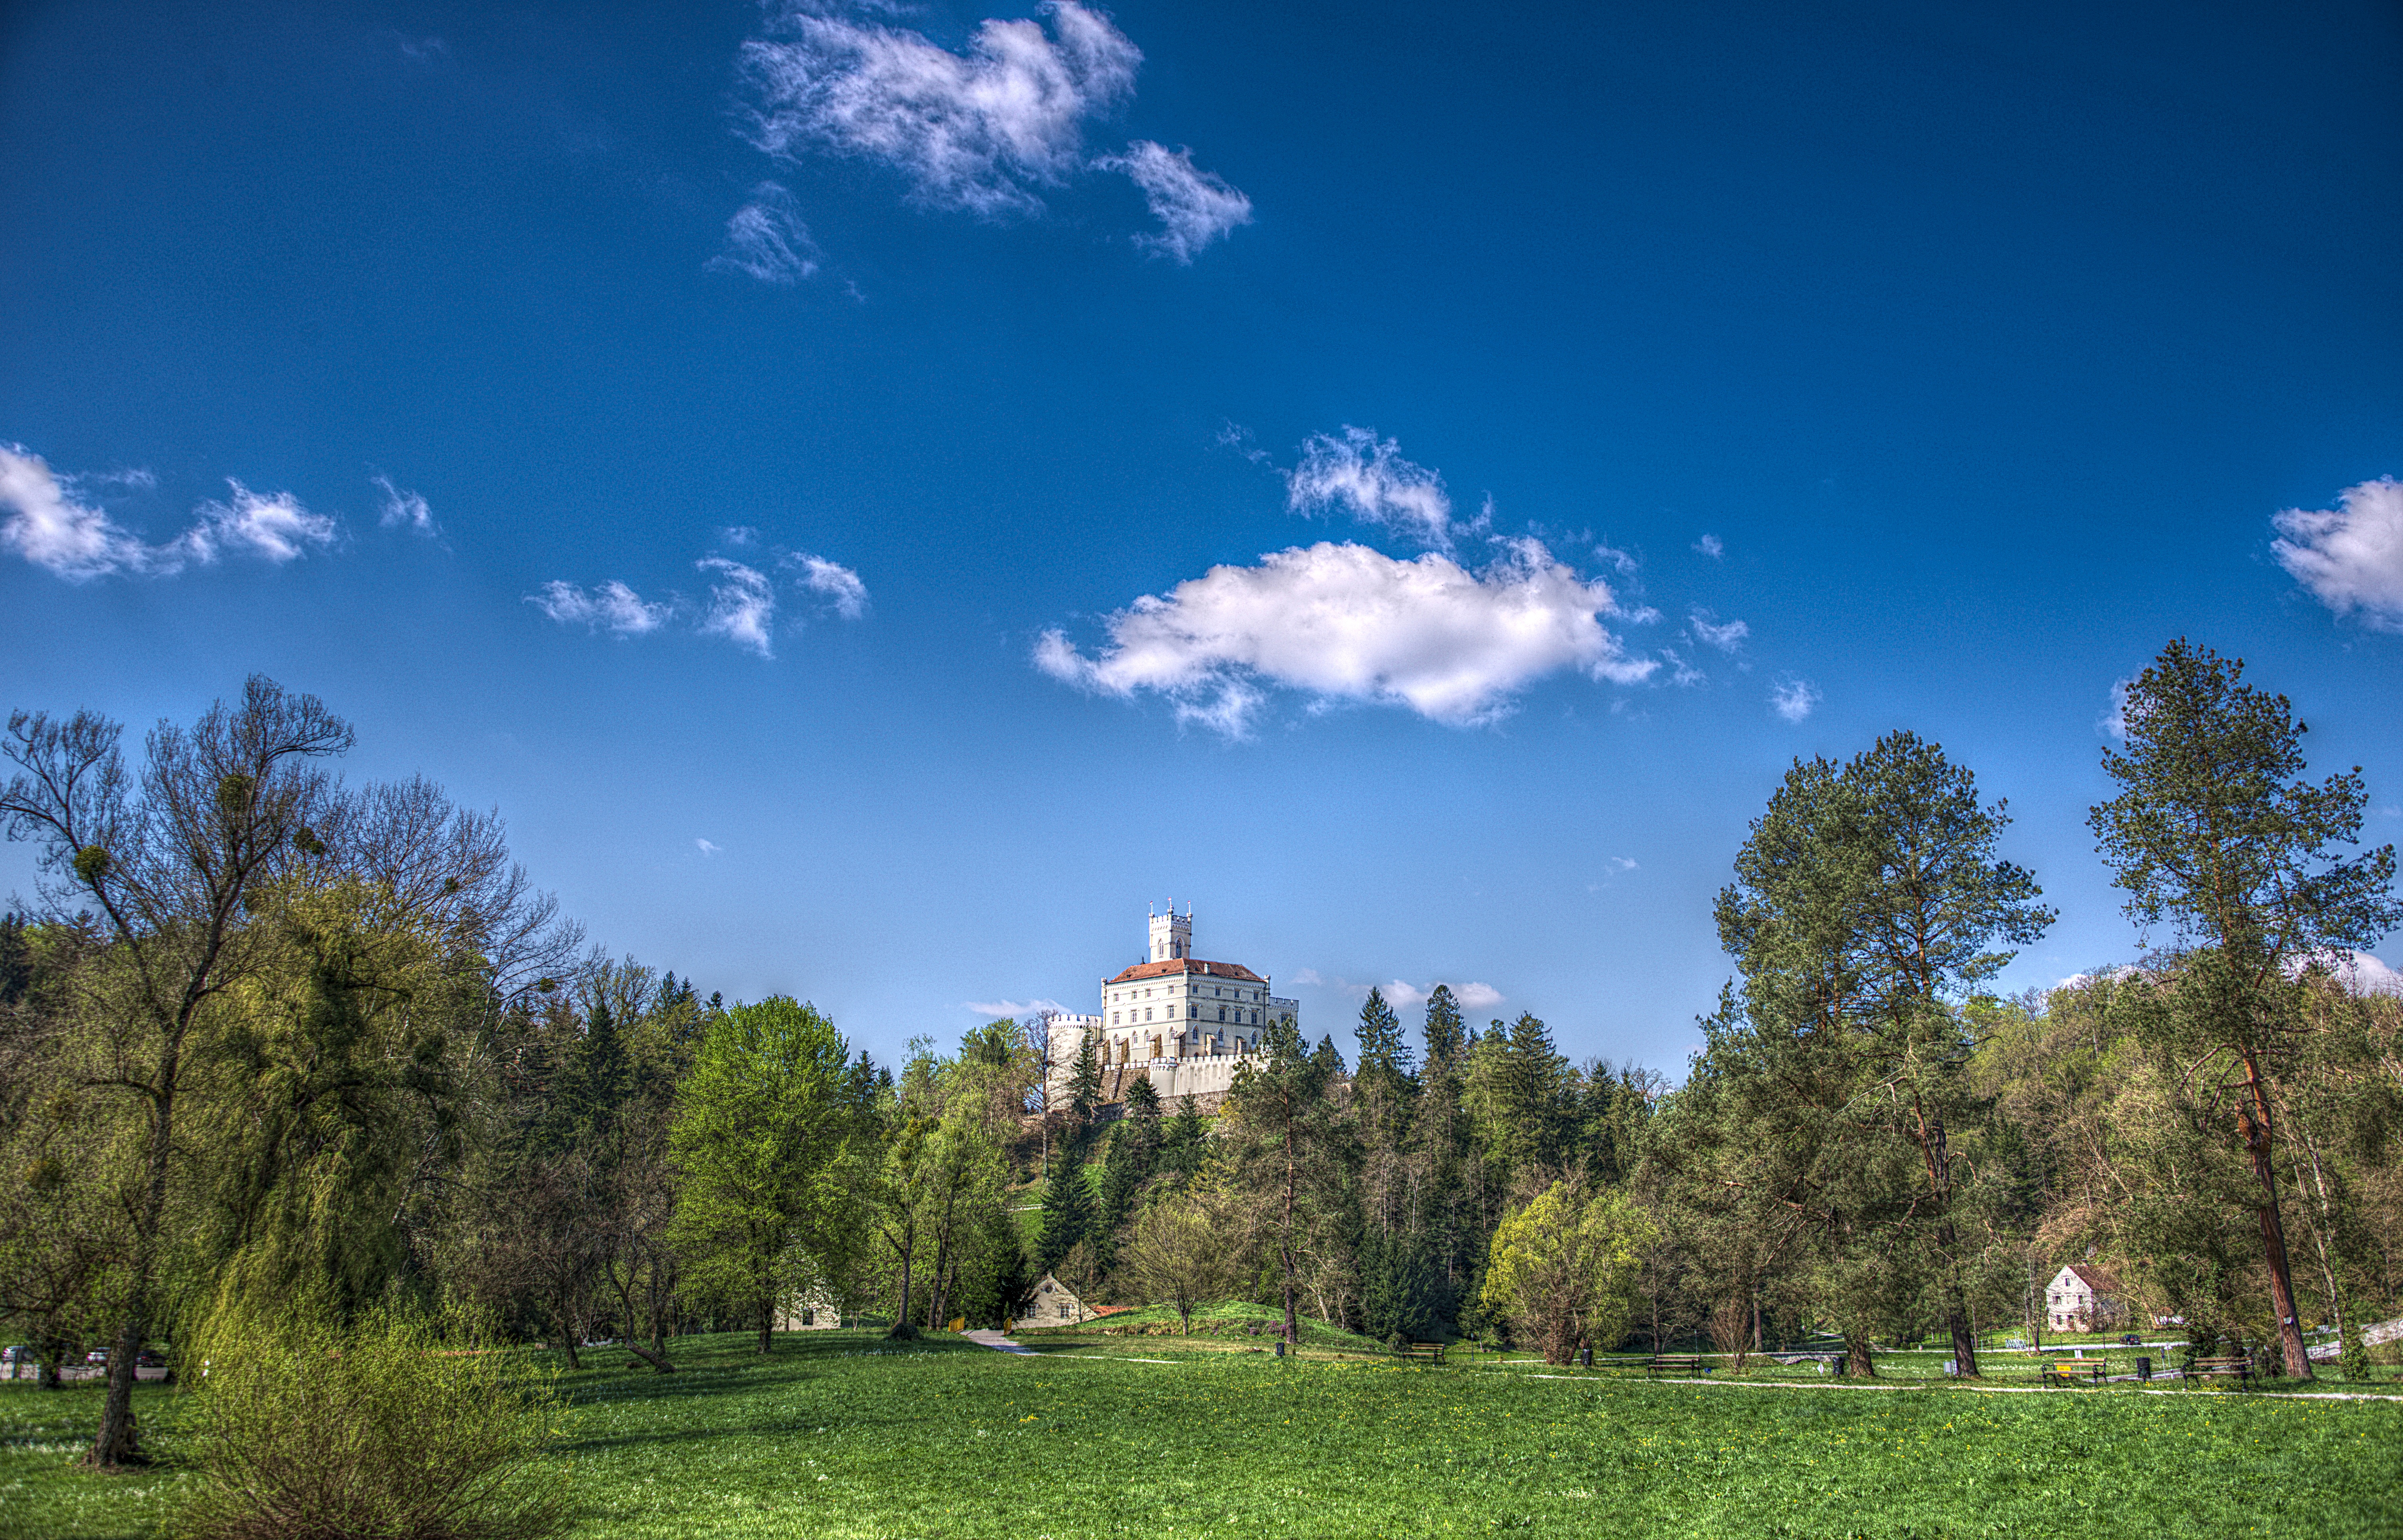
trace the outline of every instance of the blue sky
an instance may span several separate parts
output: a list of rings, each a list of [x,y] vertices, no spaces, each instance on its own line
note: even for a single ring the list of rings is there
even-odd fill
[[[2013,809],[2007,853],[2035,868],[2063,919],[2007,980],[2041,984],[2133,950],[2084,826],[2112,687],[2177,633],[2241,656],[2305,714],[2315,766],[2366,768],[2379,843],[2402,831],[2403,427],[2403,21],[2392,7],[1604,6],[1500,13],[1454,7],[345,6],[16,5],[1,19],[0,646],[9,705],[185,717],[257,670],[323,696],[360,727],[352,774],[425,773],[507,817],[521,857],[604,943],[735,996],[803,994],[880,1054],[1005,1002],[1092,1006],[1099,978],[1138,957],[1147,904],[1194,905],[1201,952],[1271,972],[1342,1044],[1366,984],[1480,986],[1481,1015],[1540,1014],[1568,1050],[1679,1067],[1723,975],[1708,907],[1750,820],[1796,755],[1848,756],[1898,726],[1938,741]],[[31,888],[21,845],[0,850],[0,890]]]

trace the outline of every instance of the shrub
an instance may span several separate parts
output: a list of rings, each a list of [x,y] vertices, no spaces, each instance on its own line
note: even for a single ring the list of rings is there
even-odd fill
[[[544,1372],[478,1328],[444,1332],[425,1316],[379,1310],[347,1330],[313,1311],[295,1310],[277,1314],[221,1310],[196,1344],[198,1494],[174,1528],[188,1540],[536,1540],[564,1527],[568,1487],[565,1463],[552,1454],[565,1425],[565,1407]]]

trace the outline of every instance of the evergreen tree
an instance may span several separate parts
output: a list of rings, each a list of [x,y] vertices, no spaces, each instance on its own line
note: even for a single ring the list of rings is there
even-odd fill
[[[1424,1033],[1426,1047],[1428,1068],[1431,1073],[1438,1064],[1457,1066],[1465,1052],[1467,1035],[1456,999],[1447,984],[1438,983],[1433,990],[1426,1003]]]
[[[1178,1111],[1167,1129],[1161,1161],[1162,1166],[1188,1181],[1200,1172],[1205,1156],[1208,1124],[1199,1110],[1191,1093],[1180,1097]]]
[[[1082,1164],[1073,1158],[1063,1159],[1048,1183],[1038,1256],[1044,1270],[1057,1272],[1074,1246],[1086,1240],[1094,1227],[1094,1201]]]

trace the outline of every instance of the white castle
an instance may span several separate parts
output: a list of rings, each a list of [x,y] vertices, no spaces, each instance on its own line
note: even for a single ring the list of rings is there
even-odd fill
[[[1263,1032],[1270,1023],[1298,1024],[1299,1001],[1271,994],[1270,978],[1238,964],[1202,960],[1192,956],[1192,911],[1177,914],[1173,904],[1167,913],[1151,913],[1146,960],[1102,981],[1102,1011],[1091,1015],[1057,1013],[1047,1018],[1050,1089],[1055,1098],[1062,1096],[1089,1036],[1104,1069],[1104,1101],[1120,1101],[1131,1079],[1146,1075],[1165,1103],[1188,1095],[1215,1099],[1230,1089],[1238,1064],[1259,1050]]]

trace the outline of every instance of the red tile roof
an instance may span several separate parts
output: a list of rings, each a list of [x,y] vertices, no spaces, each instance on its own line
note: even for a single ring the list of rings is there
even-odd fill
[[[1268,981],[1240,964],[1187,958],[1147,963],[1130,967],[1106,981],[1111,984],[1184,974],[1264,984]]]
[[[2097,1295],[2114,1295],[2119,1292],[2120,1284],[2115,1277],[2087,1265],[2072,1263],[2067,1269]]]

